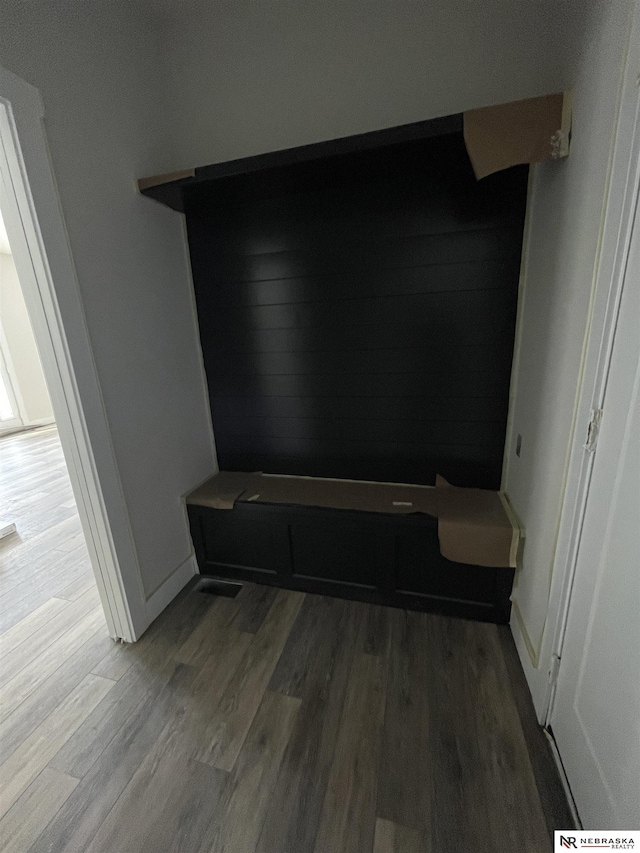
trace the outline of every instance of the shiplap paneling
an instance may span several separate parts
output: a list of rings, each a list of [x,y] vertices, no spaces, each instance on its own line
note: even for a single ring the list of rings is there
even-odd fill
[[[527,167],[518,167],[476,182],[460,134],[454,134],[214,180],[185,190],[185,205],[199,320],[219,461],[226,470],[253,469],[280,473],[433,483],[437,471],[461,486],[499,487],[508,402],[527,176]]]

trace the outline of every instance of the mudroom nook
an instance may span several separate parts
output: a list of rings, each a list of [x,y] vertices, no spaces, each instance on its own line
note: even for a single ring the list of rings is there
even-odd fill
[[[502,623],[509,622],[511,587],[524,532],[500,489],[509,401],[529,163],[566,155],[568,143],[568,97],[559,94],[139,181],[141,192],[186,214],[197,313],[220,473],[186,498],[200,573]],[[460,546],[447,551],[446,538]]]

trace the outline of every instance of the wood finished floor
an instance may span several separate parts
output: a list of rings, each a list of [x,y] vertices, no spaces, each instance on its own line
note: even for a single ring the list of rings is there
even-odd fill
[[[572,825],[551,759],[535,719],[520,666],[507,628],[245,584],[237,598],[215,598],[189,588],[182,593],[134,646],[115,645],[107,636],[55,429],[0,439],[0,485],[3,513],[17,521],[21,536],[0,541],[0,654],[0,849],[7,853],[208,853],[451,853],[550,850],[550,829]]]

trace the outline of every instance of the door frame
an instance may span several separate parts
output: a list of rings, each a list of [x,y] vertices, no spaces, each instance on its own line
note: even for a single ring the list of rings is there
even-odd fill
[[[38,90],[0,66],[0,202],[17,270],[38,347],[75,498],[110,635],[114,638],[134,642],[148,624],[145,598],[132,536],[87,331],[77,279],[49,155],[44,128],[44,106]],[[117,530],[118,551],[113,537]],[[123,575],[123,563],[129,570]]]
[[[616,127],[609,172],[609,180],[595,285],[589,315],[589,332],[582,358],[579,396],[564,500],[549,603],[548,624],[550,642],[545,657],[549,662],[549,677],[540,720],[545,727],[550,724],[568,619],[569,610],[597,443],[598,418],[603,409],[622,293],[633,232],[640,224],[634,220],[640,189],[640,0],[633,0],[628,50],[624,63]]]

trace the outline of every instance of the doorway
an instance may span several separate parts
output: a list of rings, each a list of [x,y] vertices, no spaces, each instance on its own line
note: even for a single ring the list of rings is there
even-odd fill
[[[0,540],[0,634],[22,632],[33,644],[34,636],[27,626],[33,622],[54,636],[57,632],[46,616],[58,613],[59,631],[64,633],[92,611],[92,625],[106,632],[106,621],[99,619],[99,595],[55,421],[51,401],[16,266],[0,209],[0,484],[1,528],[4,532]],[[20,652],[3,663],[3,683],[17,665],[30,657],[20,642]]]
[[[100,601],[110,637],[135,642],[151,621],[143,594],[135,557],[126,578],[121,571],[121,556],[131,564],[131,538],[122,509],[117,470],[86,327],[78,285],[52,169],[44,129],[44,107],[38,91],[29,84],[0,67],[0,205],[45,376],[60,441]]]

